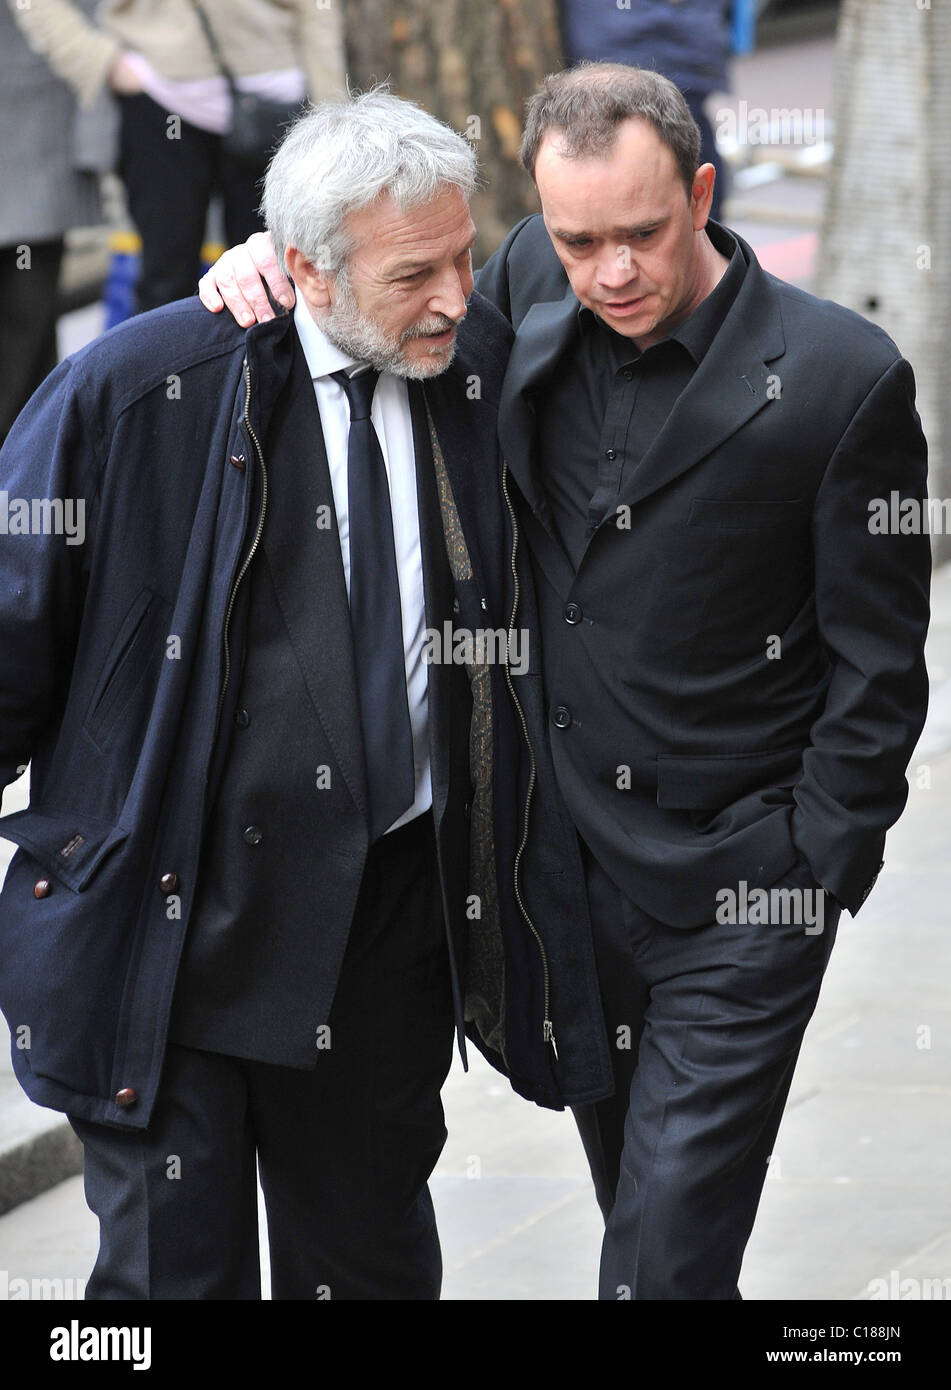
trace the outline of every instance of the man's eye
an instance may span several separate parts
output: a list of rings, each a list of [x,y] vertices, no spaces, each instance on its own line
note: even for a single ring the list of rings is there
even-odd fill
[[[590,245],[590,239],[574,239],[567,242],[568,247],[573,250],[584,249]]]

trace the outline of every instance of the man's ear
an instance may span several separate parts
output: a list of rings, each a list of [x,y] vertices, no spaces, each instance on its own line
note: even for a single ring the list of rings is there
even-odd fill
[[[690,203],[694,229],[699,231],[705,227],[709,217],[712,204],[714,184],[716,176],[715,166],[709,162],[699,166],[696,172],[692,188]]]
[[[329,283],[332,278],[329,272],[319,269],[295,247],[287,246],[285,252],[285,261],[290,277],[307,302],[313,307],[322,308],[330,306],[332,302]]]

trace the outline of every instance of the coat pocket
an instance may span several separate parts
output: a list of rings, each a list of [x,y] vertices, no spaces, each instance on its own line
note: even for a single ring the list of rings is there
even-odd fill
[[[144,587],[136,597],[126,615],[109,650],[100,678],[94,690],[82,728],[103,752],[112,741],[123,712],[153,663],[164,616],[170,606],[150,589]]]
[[[64,885],[79,893],[87,887],[108,855],[128,837],[128,830],[119,825],[80,814],[73,815],[63,812],[42,812],[29,808],[0,818],[0,838],[10,840]]]
[[[802,744],[796,744],[786,748],[765,752],[727,753],[715,755],[685,755],[662,753],[657,757],[657,805],[664,808],[688,810],[720,810],[750,792],[776,785],[794,785],[801,777]]]
[[[731,531],[755,531],[779,529],[795,524],[802,518],[804,505],[800,499],[775,500],[709,499],[695,498],[691,501],[688,517],[688,525],[695,527]]]

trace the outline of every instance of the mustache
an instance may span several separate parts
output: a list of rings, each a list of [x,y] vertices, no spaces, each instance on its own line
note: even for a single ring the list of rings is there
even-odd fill
[[[443,315],[438,315],[420,322],[404,332],[403,337],[404,342],[410,339],[445,332],[458,326],[466,315],[464,313],[457,321]]]

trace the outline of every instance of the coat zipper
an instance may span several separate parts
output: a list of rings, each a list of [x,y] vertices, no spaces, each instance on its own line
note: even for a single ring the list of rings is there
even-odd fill
[[[522,837],[514,862],[514,886],[516,900],[521,914],[536,940],[540,953],[543,972],[544,998],[543,1042],[551,1045],[555,1058],[559,1058],[550,1011],[550,976],[548,958],[542,939],[523,902],[520,889],[520,872],[521,860],[527,844],[531,802],[536,782],[536,765],[526,720],[514,687],[509,666],[507,642],[505,656],[505,676],[510,695],[517,711],[530,760],[530,772],[523,814]],[[519,604],[520,592],[517,568],[518,530],[516,515],[510,499],[507,482],[507,466],[503,461],[502,490],[511,519],[513,538],[511,564],[514,588],[513,604],[509,627],[509,635],[514,630]]]
[[[231,619],[238,589],[258,549],[263,531],[268,495],[268,479],[261,446],[249,418],[251,394],[251,376],[248,362],[246,357],[243,363],[246,385],[246,394],[243,421],[249,437],[253,443],[261,472],[262,484],[261,507],[253,540],[232,586],[225,617],[223,636],[223,661],[224,673],[219,696],[216,720],[216,731],[219,725],[224,700],[231,674],[231,658],[229,632]]]

